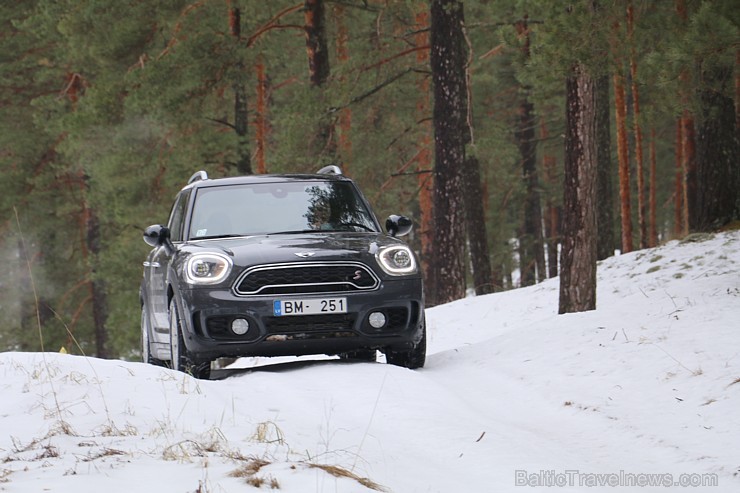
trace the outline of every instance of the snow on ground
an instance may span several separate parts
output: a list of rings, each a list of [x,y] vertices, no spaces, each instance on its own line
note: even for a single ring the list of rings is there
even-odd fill
[[[599,265],[597,311],[557,316],[558,280],[551,280],[533,287],[455,302],[428,310],[429,356],[424,370],[412,371],[379,363],[350,363],[324,359],[244,360],[222,380],[199,381],[172,371],[140,364],[47,353],[0,353],[0,492],[234,492],[266,490],[289,492],[389,492],[674,491],[740,492],[740,232],[732,232],[610,258]],[[703,483],[692,489],[672,482]]]

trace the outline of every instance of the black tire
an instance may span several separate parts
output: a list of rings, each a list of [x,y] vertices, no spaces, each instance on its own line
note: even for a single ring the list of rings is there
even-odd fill
[[[170,301],[169,309],[171,364],[172,369],[189,374],[198,379],[210,379],[210,361],[199,362],[193,358],[185,345],[180,317],[175,300]]]
[[[376,362],[377,358],[377,350],[361,349],[359,350],[344,352],[339,354],[339,358],[342,360],[349,360],[367,362]]]
[[[397,366],[413,369],[421,368],[425,365],[426,349],[426,333],[425,320],[423,317],[420,324],[422,335],[420,341],[410,348],[401,350],[395,350],[391,348],[385,351],[386,359],[388,363]]]
[[[142,303],[141,326],[141,338],[140,338],[142,354],[142,361],[149,364],[157,366],[165,366],[165,362],[152,356],[150,341],[150,333],[148,312],[145,304]]]

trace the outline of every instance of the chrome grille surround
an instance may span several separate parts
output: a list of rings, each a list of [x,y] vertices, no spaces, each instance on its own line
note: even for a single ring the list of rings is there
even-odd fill
[[[376,290],[380,287],[380,279],[365,263],[340,261],[338,262],[298,262],[260,265],[246,269],[237,279],[233,287],[234,293],[239,296],[311,295],[329,293],[341,293],[364,292]],[[355,278],[359,271],[359,280]]]

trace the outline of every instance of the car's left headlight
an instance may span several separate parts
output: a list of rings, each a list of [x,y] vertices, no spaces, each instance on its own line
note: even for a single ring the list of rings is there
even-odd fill
[[[233,263],[231,259],[224,255],[216,253],[198,253],[190,257],[185,266],[185,277],[188,283],[193,284],[215,284],[224,280],[228,275],[232,267]]]
[[[390,275],[405,275],[417,273],[417,263],[414,255],[410,248],[404,245],[396,245],[380,248],[376,253],[376,259],[383,270]]]

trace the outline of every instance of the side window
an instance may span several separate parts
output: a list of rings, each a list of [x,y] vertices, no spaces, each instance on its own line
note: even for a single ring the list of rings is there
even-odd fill
[[[179,193],[171,212],[168,227],[170,229],[172,241],[183,241],[183,225],[189,200],[190,192],[189,191]]]

